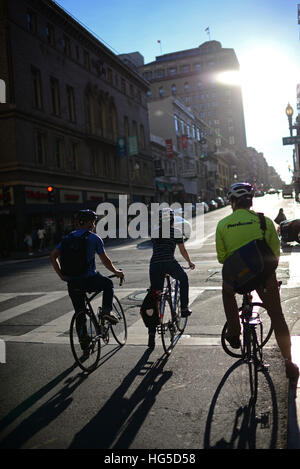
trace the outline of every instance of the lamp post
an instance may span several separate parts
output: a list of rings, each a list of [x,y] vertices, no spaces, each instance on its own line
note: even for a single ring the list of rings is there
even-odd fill
[[[286,108],[286,111],[285,111],[288,118],[290,134],[291,137],[292,135],[293,126],[292,123],[293,109],[290,104],[289,102]]]
[[[296,144],[295,147],[293,154],[294,174],[293,180],[295,189],[295,200],[298,201],[298,196],[300,192],[300,181],[299,160],[300,148],[300,144]],[[292,123],[293,109],[290,104],[289,102],[288,104],[285,111],[288,118],[290,134],[291,138],[293,135],[293,129],[296,129],[297,133],[296,131],[297,136],[300,135],[300,130],[299,115],[297,116],[295,124]]]

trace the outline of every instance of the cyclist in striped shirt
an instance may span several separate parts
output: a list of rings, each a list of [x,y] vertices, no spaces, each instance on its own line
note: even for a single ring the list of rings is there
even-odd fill
[[[190,269],[195,269],[195,264],[191,261],[188,253],[185,247],[181,231],[178,229],[174,228],[174,221],[175,217],[173,209],[162,209],[159,214],[159,226],[152,236],[153,252],[150,262],[149,272],[150,276],[151,289],[158,291],[162,291],[163,289],[165,274],[169,274],[174,278],[180,280],[180,293],[181,317],[188,317],[192,312],[189,308],[189,283],[187,274],[175,258],[175,250],[177,245],[183,258],[188,262]],[[149,328],[149,340],[148,344],[149,348],[154,348],[155,342],[155,334],[156,328]]]

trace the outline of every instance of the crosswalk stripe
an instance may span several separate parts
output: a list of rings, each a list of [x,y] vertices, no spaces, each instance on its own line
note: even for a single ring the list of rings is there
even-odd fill
[[[62,298],[67,295],[66,291],[62,292],[49,292],[40,297],[19,305],[0,312],[0,323],[13,318],[27,312],[45,305]],[[15,294],[14,296],[19,296],[19,294]]]

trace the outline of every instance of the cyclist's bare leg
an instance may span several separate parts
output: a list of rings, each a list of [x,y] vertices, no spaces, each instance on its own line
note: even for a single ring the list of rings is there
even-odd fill
[[[286,365],[290,366],[289,365],[291,361],[291,342],[290,333],[286,322],[283,313],[281,305],[280,296],[276,275],[276,272],[266,280],[265,288],[261,288],[256,290],[264,304],[271,319],[272,324],[277,343],[282,355],[286,362]]]
[[[238,307],[236,299],[234,290],[230,288],[230,287],[223,283],[222,292],[223,304],[228,326],[227,332],[228,336],[233,337],[240,335],[240,324],[239,320]]]

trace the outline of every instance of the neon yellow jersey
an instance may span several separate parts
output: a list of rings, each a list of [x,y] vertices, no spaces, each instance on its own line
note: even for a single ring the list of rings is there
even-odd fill
[[[216,232],[216,244],[217,256],[219,263],[223,264],[225,260],[239,248],[256,239],[263,239],[263,232],[260,226],[259,217],[255,211],[244,209],[237,209],[230,215],[219,221]],[[280,242],[273,223],[271,219],[265,216],[266,222],[265,240],[268,244],[277,258],[280,256]]]

